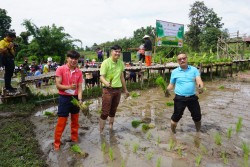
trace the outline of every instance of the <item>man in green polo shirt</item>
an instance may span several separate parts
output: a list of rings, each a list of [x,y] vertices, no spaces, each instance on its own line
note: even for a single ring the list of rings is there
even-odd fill
[[[109,116],[109,122],[110,130],[112,130],[114,121],[115,114],[120,101],[121,94],[121,90],[123,87],[123,89],[126,94],[126,96],[129,96],[129,93],[126,87],[125,79],[124,78],[124,73],[123,75],[125,68],[124,63],[120,60],[120,56],[122,49],[119,45],[114,45],[111,49],[111,57],[110,57],[102,62],[100,70],[100,81],[101,81],[103,85],[102,104],[102,112],[100,118],[100,132],[102,135],[106,120]]]

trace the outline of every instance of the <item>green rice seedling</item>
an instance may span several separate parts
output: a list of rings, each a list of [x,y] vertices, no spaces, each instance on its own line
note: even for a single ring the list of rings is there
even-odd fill
[[[174,150],[172,149],[174,148],[176,144],[174,140],[172,139],[170,139],[169,142],[169,146],[170,150]]]
[[[221,145],[222,144],[222,140],[221,135],[217,132],[214,136],[215,143],[218,145]]]
[[[183,154],[182,151],[181,147],[179,145],[178,150],[178,154],[181,158]]]
[[[244,167],[249,167],[249,162],[248,164],[249,158],[249,156],[248,155],[244,155],[244,162],[243,160],[244,165],[243,163]]]
[[[104,154],[106,151],[106,143],[104,141],[101,145],[101,149]]]
[[[167,85],[164,79],[163,80],[163,76],[162,78],[161,76],[156,79],[156,84],[161,87],[165,94],[166,88],[167,90]]]
[[[74,144],[75,145],[72,145],[70,149],[72,149],[70,150],[81,155],[85,157],[88,155],[86,152],[82,151],[80,147],[78,145]]]
[[[207,154],[207,149],[204,145],[200,145],[201,151],[204,153],[202,154]]]
[[[195,164],[196,166],[200,166],[202,158],[202,156],[200,154],[196,156],[195,159]]]
[[[142,131],[145,132],[149,130],[150,128],[151,127],[147,124],[143,124],[142,127]]]
[[[170,101],[165,103],[167,104],[165,105],[169,106],[173,106],[174,104],[174,102]]]
[[[161,167],[161,158],[160,156],[157,160],[157,165],[155,166],[160,167]]]
[[[147,140],[150,140],[152,136],[151,132],[148,132],[147,135]]]
[[[52,117],[56,115],[54,113],[49,111],[45,111],[44,115],[50,117]]]
[[[230,138],[231,138],[232,132],[232,127],[230,127],[229,129],[228,127],[227,133],[227,137]]]
[[[140,96],[140,94],[136,92],[132,91],[134,92],[131,92],[131,97],[135,98],[136,97]]]
[[[226,86],[223,85],[219,86],[219,89],[225,89],[225,87]]]
[[[114,155],[113,150],[110,146],[109,151],[109,157],[112,162],[114,159]]]
[[[228,159],[225,151],[221,153],[221,158],[222,156],[223,162],[224,164],[228,164]]]
[[[125,147],[129,147],[129,142],[127,141],[124,143]]]
[[[154,152],[149,152],[146,154],[146,158],[149,160],[151,160],[152,159],[154,154],[152,153]]]
[[[143,122],[140,120],[133,120],[132,123],[132,127],[137,128],[139,126],[141,126],[139,125]]]
[[[133,146],[133,153],[137,153],[138,147],[139,149],[139,144],[138,143],[134,143]]]
[[[247,156],[249,155],[249,146],[246,142],[242,142],[242,148],[244,155],[248,155]]]
[[[242,126],[242,124],[243,118],[239,117],[238,120],[238,121],[236,125],[236,131],[237,133],[241,130]]]
[[[125,162],[126,161],[122,160],[121,165],[121,167],[125,167]]]
[[[157,144],[158,146],[161,142],[160,136],[158,136],[157,139]]]

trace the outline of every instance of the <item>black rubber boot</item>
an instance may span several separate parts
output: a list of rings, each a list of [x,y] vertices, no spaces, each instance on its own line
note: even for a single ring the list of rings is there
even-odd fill
[[[200,132],[201,126],[201,121],[197,122],[193,122],[195,123],[196,131],[196,132]]]

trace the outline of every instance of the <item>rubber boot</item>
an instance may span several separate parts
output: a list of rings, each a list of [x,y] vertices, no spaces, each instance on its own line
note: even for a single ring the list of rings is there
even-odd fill
[[[171,130],[174,135],[176,132],[177,123],[172,121],[171,119]]]
[[[113,128],[114,121],[114,117],[110,117],[109,122],[109,127],[111,131]]]
[[[60,142],[61,137],[66,125],[67,119],[67,117],[58,117],[58,121],[56,127],[54,135],[54,150],[59,150],[60,148],[61,140]]]
[[[103,132],[106,122],[106,120],[102,120],[101,117],[99,121],[100,130],[100,134],[103,134]]]
[[[200,132],[201,126],[201,121],[197,121],[199,122],[193,122],[195,123],[196,131],[196,132]]]
[[[73,142],[77,142],[78,140],[78,136],[79,122],[78,124],[79,117],[79,113],[75,114],[71,114],[71,141]]]

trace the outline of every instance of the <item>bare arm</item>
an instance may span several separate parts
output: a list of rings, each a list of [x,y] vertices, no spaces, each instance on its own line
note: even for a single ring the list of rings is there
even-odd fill
[[[126,93],[127,98],[129,95],[129,93],[126,87],[126,84],[123,72],[122,72],[120,76],[121,81],[124,92],[125,93]]]
[[[199,94],[203,93],[204,89],[204,84],[200,76],[197,76],[196,79],[196,83],[198,87],[198,90]]]
[[[79,83],[78,86],[78,98],[81,102],[82,98],[82,83]]]
[[[171,91],[174,87],[174,85],[170,83],[167,87],[165,94],[165,97],[170,97],[171,93],[170,95],[170,89]]]
[[[72,84],[73,85],[63,85],[61,84],[62,80],[62,77],[56,76],[56,85],[57,89],[63,90],[67,90],[70,89],[75,90],[76,89],[76,85]]]
[[[203,88],[204,86],[203,82],[200,76],[197,76],[196,78],[196,82],[199,88]]]
[[[111,87],[111,83],[106,80],[104,75],[101,75],[100,77],[100,81],[107,87]]]

